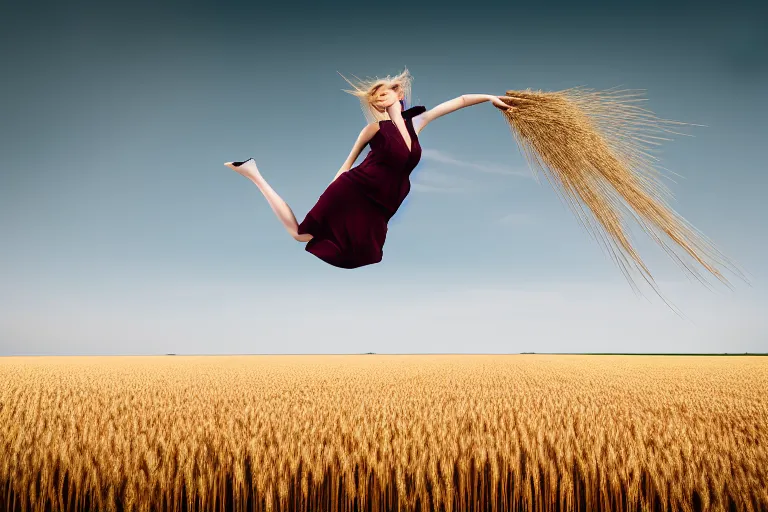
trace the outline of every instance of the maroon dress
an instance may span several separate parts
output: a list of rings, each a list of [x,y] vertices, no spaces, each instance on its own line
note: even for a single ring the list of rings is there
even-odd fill
[[[343,173],[326,189],[298,227],[298,234],[310,233],[313,237],[306,245],[305,250],[333,266],[350,269],[381,262],[389,222],[411,190],[409,176],[420,160],[421,148],[412,123],[412,118],[426,111],[425,106],[415,106],[401,112],[411,140],[410,152],[398,127],[391,120],[379,121],[379,129],[369,142],[370,152],[360,164]]]

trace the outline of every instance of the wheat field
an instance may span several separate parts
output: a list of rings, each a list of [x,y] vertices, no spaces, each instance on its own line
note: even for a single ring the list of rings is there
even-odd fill
[[[0,505],[8,511],[288,510],[293,511],[496,511],[519,510],[554,511],[691,511],[768,511],[768,357],[511,355],[320,355],[290,356],[3,357],[0,362]]]

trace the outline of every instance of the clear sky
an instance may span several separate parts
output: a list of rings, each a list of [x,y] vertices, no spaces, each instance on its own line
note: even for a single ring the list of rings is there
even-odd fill
[[[555,0],[544,3],[332,3],[334,7],[288,2],[267,7],[251,2],[16,2],[3,4],[0,20],[0,355],[65,354],[417,353],[612,352],[768,352],[768,289],[766,285],[766,95],[768,88],[768,9],[761,3],[653,2],[581,2]],[[341,76],[392,76],[407,66],[413,76],[413,104],[430,107],[468,92],[503,95],[509,89],[559,90],[575,86],[646,89],[646,106],[664,118],[706,125],[662,146],[660,165],[684,177],[668,183],[675,195],[673,207],[750,273],[750,287],[732,276],[734,291],[716,282],[714,292],[689,279],[635,224],[633,238],[665,295],[689,318],[678,318],[648,287],[637,297],[621,273],[544,180],[537,184],[499,111],[486,102],[436,120],[419,135],[424,156],[412,176],[413,191],[390,225],[382,263],[354,270],[333,268],[311,255],[287,234],[256,187],[221,164],[253,156],[266,179],[289,202],[300,222],[343,163],[366,119]]]

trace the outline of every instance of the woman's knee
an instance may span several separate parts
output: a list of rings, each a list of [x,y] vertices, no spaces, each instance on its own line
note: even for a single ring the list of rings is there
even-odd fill
[[[306,233],[308,234],[294,234],[293,237],[296,241],[301,242],[306,242],[310,241],[313,237],[313,235]]]

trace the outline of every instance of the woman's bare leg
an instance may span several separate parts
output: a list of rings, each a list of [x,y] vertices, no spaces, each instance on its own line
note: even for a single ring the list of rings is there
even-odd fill
[[[314,237],[310,234],[298,234],[298,224],[294,214],[286,202],[277,194],[260,174],[253,159],[250,159],[245,162],[228,162],[224,164],[250,180],[256,184],[281,222],[292,237],[298,241],[303,242],[307,242]]]

